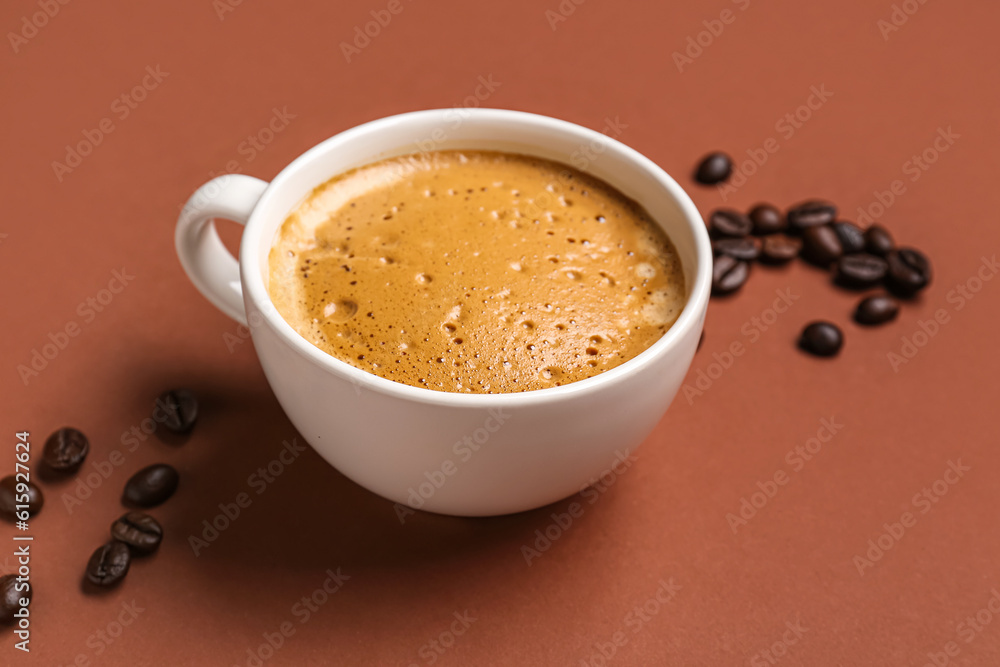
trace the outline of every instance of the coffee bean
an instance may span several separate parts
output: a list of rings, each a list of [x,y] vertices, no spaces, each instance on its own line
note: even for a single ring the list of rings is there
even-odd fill
[[[8,574],[0,577],[0,622],[7,623],[13,622],[17,617],[15,616],[22,608],[20,601],[23,598],[30,602],[32,595],[31,585],[26,581],[18,583],[16,574]]]
[[[741,212],[731,209],[722,208],[714,211],[710,214],[709,223],[709,228],[713,235],[717,237],[741,238],[749,234],[752,228],[752,224],[749,218]]]
[[[743,286],[749,275],[749,264],[728,255],[721,255],[715,258],[713,266],[713,274],[712,293],[716,295],[724,295],[734,292]]]
[[[51,470],[61,472],[72,472],[77,470],[85,459],[89,451],[89,442],[87,438],[81,431],[66,426],[56,431],[47,439],[43,450],[42,461]]]
[[[819,266],[826,267],[842,255],[842,246],[836,233],[829,224],[805,228],[802,237],[803,242],[802,255],[805,259]]]
[[[870,253],[879,256],[886,256],[895,246],[893,238],[887,229],[877,224],[873,224],[864,232],[866,250]]]
[[[751,209],[748,216],[752,223],[752,233],[756,235],[766,235],[784,231],[787,227],[787,221],[778,208],[769,204],[763,203],[755,206]]]
[[[842,286],[859,289],[871,287],[877,284],[885,277],[888,267],[887,262],[882,258],[865,253],[858,253],[841,257],[837,264],[837,270],[835,278],[836,282]]]
[[[19,481],[15,475],[11,475],[0,480],[0,515],[13,519],[23,519],[23,517],[18,517],[16,513],[26,509],[29,517],[37,514],[42,508],[44,504],[44,497],[40,488],[32,482]],[[18,505],[26,506],[18,509]],[[23,488],[17,489],[20,484]]]
[[[782,234],[774,234],[764,238],[762,248],[761,261],[766,263],[777,264],[788,262],[800,253],[802,246],[802,240]]]
[[[720,152],[714,152],[705,156],[699,164],[695,173],[695,179],[700,183],[707,185],[713,185],[728,179],[732,171],[732,162],[727,154]]]
[[[87,580],[94,585],[106,587],[112,586],[123,580],[129,569],[131,556],[127,545],[116,540],[112,540],[97,549],[92,555],[87,564],[86,575]]]
[[[861,324],[870,325],[881,324],[895,319],[899,311],[899,302],[891,296],[880,294],[864,298],[858,305],[854,315],[855,321]]]
[[[156,550],[161,542],[163,533],[161,525],[151,516],[141,512],[133,511],[123,515],[111,525],[111,535],[114,539],[126,544],[137,554],[147,554]]]
[[[761,250],[761,244],[760,239],[745,237],[740,239],[734,238],[719,239],[712,242],[712,248],[715,255],[728,255],[737,259],[748,261],[753,261],[759,257]]]
[[[167,500],[176,490],[179,482],[179,475],[174,468],[166,464],[154,464],[143,469],[134,474],[125,485],[123,500],[126,504],[144,507],[152,507],[160,504]]]
[[[696,349],[696,352],[700,350],[704,342],[705,337],[705,333],[702,329]]]
[[[818,356],[831,356],[837,354],[843,345],[843,337],[839,328],[831,323],[823,321],[816,321],[806,326],[801,335],[798,345],[805,351]]]
[[[158,420],[162,422],[166,428],[175,433],[185,433],[191,430],[198,416],[198,405],[196,397],[189,389],[177,389],[165,392],[158,397],[154,414],[160,412]]]
[[[817,200],[810,200],[796,205],[789,210],[787,216],[787,222],[792,231],[801,231],[807,228],[829,224],[835,220],[837,212],[836,206],[828,202]]]
[[[905,296],[910,296],[926,287],[930,282],[932,275],[930,263],[926,256],[920,251],[910,248],[900,248],[887,254],[888,268],[886,279],[887,286],[896,293]]]
[[[858,253],[864,250],[865,246],[864,232],[858,226],[851,222],[845,221],[835,221],[832,226],[840,241],[844,254],[849,254]]]

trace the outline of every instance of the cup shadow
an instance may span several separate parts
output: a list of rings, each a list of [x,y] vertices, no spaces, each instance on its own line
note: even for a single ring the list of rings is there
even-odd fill
[[[199,421],[184,442],[150,437],[143,446],[158,449],[162,461],[177,466],[182,476],[177,493],[162,506],[149,510],[165,526],[163,550],[189,562],[184,568],[189,576],[204,578],[203,595],[231,596],[233,590],[279,574],[294,580],[306,572],[310,576],[340,567],[347,572],[396,574],[439,568],[446,563],[519,559],[519,549],[547,513],[546,507],[514,515],[484,518],[460,518],[417,511],[397,513],[397,506],[356,484],[323,460],[298,434],[281,409],[258,366],[253,382],[191,367],[185,385],[198,395]],[[150,412],[156,395],[171,385],[169,378],[155,377],[147,370],[144,378],[129,375],[135,396],[148,397]],[[280,460],[287,443],[295,440],[305,448],[289,463]],[[409,597],[414,591],[398,590],[400,596]],[[176,367],[168,374],[178,376]]]

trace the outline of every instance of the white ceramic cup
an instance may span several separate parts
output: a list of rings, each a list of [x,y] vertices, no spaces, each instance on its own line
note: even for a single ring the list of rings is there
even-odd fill
[[[447,514],[473,516],[511,513],[543,506],[580,491],[633,451],[653,429],[677,392],[690,365],[700,337],[710,291],[712,254],[702,217],[684,190],[652,161],[614,139],[572,123],[538,115],[498,109],[443,109],[414,112],[380,119],[340,133],[299,156],[269,183],[244,175],[219,176],[200,188],[185,205],[176,227],[176,247],[182,265],[197,288],[224,313],[249,327],[260,362],[276,397],[298,431],[330,464],[363,487],[402,505]],[[268,253],[285,218],[316,186],[347,170],[396,155],[451,149],[499,150],[536,156],[570,164],[603,180],[642,205],[663,228],[679,251],[687,286],[687,302],[677,322],[648,349],[622,365],[591,378],[555,388],[495,395],[449,393],[405,385],[362,371],[314,347],[283,320],[268,296]],[[237,262],[221,244],[212,219],[221,217],[245,224]]]

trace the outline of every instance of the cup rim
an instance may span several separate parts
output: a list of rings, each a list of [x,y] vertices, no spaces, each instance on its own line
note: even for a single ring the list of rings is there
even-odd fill
[[[452,107],[409,112],[381,118],[352,127],[317,144],[294,159],[270,182],[254,207],[244,229],[239,251],[240,276],[244,294],[261,314],[262,320],[280,340],[310,361],[334,375],[340,376],[360,388],[406,400],[428,404],[486,409],[540,404],[598,392],[618,383],[666,354],[699,325],[710,295],[712,258],[710,242],[702,217],[690,197],[679,184],[660,167],[638,151],[607,135],[571,122],[538,114],[504,109],[482,108],[463,109],[461,113],[473,115],[490,122],[533,124],[551,132],[572,135],[581,145],[595,141],[618,153],[652,176],[678,205],[693,234],[695,245],[695,262],[694,281],[680,316],[667,331],[648,348],[620,365],[591,377],[560,386],[517,392],[490,394],[449,392],[403,384],[360,369],[314,346],[288,324],[271,301],[260,269],[260,241],[265,219],[263,213],[272,198],[298,175],[312,161],[344,142],[366,134],[376,133],[387,126],[436,118],[445,122],[444,114],[456,112]]]

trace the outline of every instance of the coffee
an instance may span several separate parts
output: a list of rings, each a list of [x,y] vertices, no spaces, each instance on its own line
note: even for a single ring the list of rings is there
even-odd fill
[[[640,206],[603,182],[568,166],[534,157],[486,151],[443,151],[388,159],[342,174],[315,189],[284,221],[269,255],[269,294],[278,311],[295,330],[320,349],[363,370],[408,385],[455,392],[498,393],[543,389],[585,379],[617,366],[647,349],[674,323],[684,306],[686,293],[681,264],[671,241]]]

